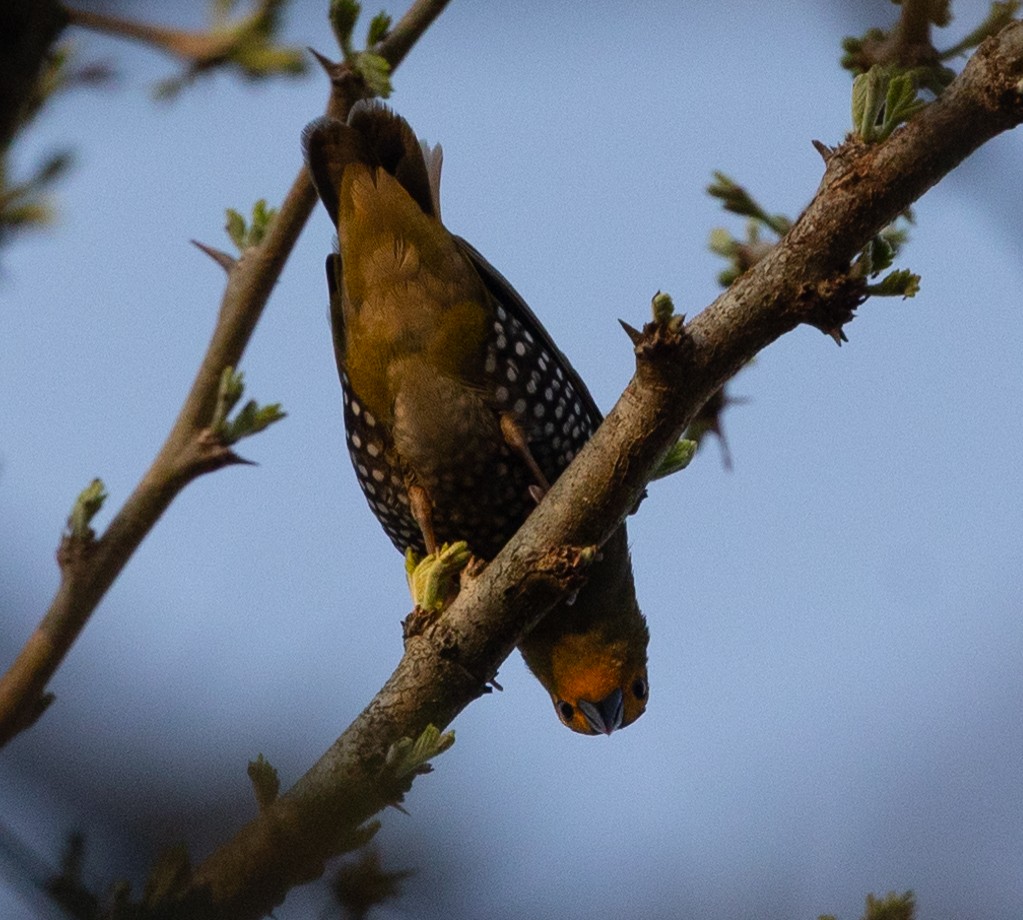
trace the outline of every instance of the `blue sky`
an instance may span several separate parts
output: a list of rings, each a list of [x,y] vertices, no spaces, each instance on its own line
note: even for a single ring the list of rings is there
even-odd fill
[[[732,386],[748,400],[724,419],[735,463],[727,473],[712,442],[686,473],[655,485],[630,527],[639,597],[651,625],[651,705],[641,721],[608,739],[577,737],[558,724],[546,696],[515,655],[500,671],[504,692],[479,700],[456,721],[457,744],[411,792],[408,816],[387,813],[379,839],[385,866],[417,868],[403,898],[378,916],[812,918],[825,911],[858,918],[866,892],[914,889],[926,920],[1017,918],[1023,911],[1020,678],[1023,655],[1023,487],[1020,476],[1023,331],[1020,133],[994,141],[922,200],[902,264],[924,277],[918,298],[865,304],[841,350],[814,329],[800,329],[768,349]],[[409,607],[400,560],[364,503],[345,453],[322,266],[333,231],[318,209],[287,266],[242,365],[252,397],[283,403],[289,418],[241,448],[259,466],[225,470],[195,483],[176,501],[116,584],[52,685],[59,699],[39,725],[0,757],[0,815],[28,842],[51,853],[71,825],[90,833],[92,876],[138,873],[159,847],[184,838],[199,857],[253,813],[244,764],[261,751],[291,785],[387,679],[401,652],[399,621]],[[796,214],[814,192],[823,167],[810,139],[837,144],[849,126],[849,77],[836,66],[841,36],[891,22],[892,5],[672,3],[471,5],[454,1],[397,73],[392,103],[425,138],[445,145],[444,220],[490,258],[531,304],[607,410],[629,379],[633,358],[615,319],[641,323],[658,288],[691,315],[713,300],[720,263],[705,248],[711,227],[742,228],[703,193],[713,168],[744,182],[770,210]],[[75,148],[78,165],[60,188],[58,226],[5,248],[0,286],[0,511],[8,535],[0,561],[0,656],[9,659],[48,603],[58,579],[52,555],[74,494],[96,475],[111,493],[101,526],[144,472],[184,397],[214,321],[224,278],[187,240],[224,246],[223,209],[280,200],[300,165],[299,133],[327,98],[322,78],[250,87],[223,75],[200,83],[169,105],[153,103],[147,88],[171,69],[159,56],[92,35],[78,38],[83,57],[115,60],[124,77],[115,91],[74,93],[55,103],[17,152],[25,165],[59,144]],[[331,52],[322,2],[299,0],[288,17],[288,39]],[[326,895],[314,885],[286,901],[281,920],[314,916]],[[0,914],[15,920],[36,916],[0,874]],[[959,3],[955,40],[983,6]],[[169,16],[168,5],[136,3],[138,15]]]

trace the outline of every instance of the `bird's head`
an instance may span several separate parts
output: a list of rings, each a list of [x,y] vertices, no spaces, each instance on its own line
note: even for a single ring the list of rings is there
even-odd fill
[[[526,663],[551,696],[559,720],[574,731],[588,735],[608,734],[635,721],[645,710],[648,698],[647,655],[649,631],[636,599],[624,524],[602,549],[602,559],[594,564],[589,580],[572,603],[565,602],[552,609],[518,645]]]
[[[566,634],[558,639],[551,650],[551,671],[548,684],[541,678],[550,694],[559,719],[572,730],[584,734],[609,734],[635,721],[645,711],[648,695],[646,652],[646,625],[627,636],[612,640],[594,633]]]

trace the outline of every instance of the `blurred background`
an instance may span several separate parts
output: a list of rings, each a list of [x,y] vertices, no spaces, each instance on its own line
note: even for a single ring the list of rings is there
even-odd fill
[[[456,721],[457,743],[384,821],[377,839],[384,868],[416,870],[378,917],[811,919],[824,912],[858,918],[866,893],[913,889],[926,920],[1023,916],[1023,692],[1023,479],[1020,475],[1023,329],[1023,139],[1017,131],[986,146],[918,203],[911,240],[898,264],[923,275],[916,299],[868,301],[839,349],[816,329],[799,329],[763,353],[730,387],[746,399],[723,419],[735,466],[727,472],[711,439],[687,472],[656,484],[630,527],[638,591],[651,627],[649,712],[611,739],[575,736],[559,724],[546,695],[514,655],[498,675],[505,691],[480,699]],[[323,262],[334,232],[318,208],[284,272],[242,365],[250,397],[284,405],[288,418],[240,447],[258,466],[224,470],[190,485],[138,551],[51,685],[58,699],[42,720],[0,754],[0,916],[13,920],[61,916],[34,894],[12,854],[23,843],[54,866],[71,830],[86,835],[85,879],[100,889],[118,877],[139,882],[158,851],[183,840],[197,861],[256,812],[245,764],[262,752],[291,786],[370,699],[401,657],[400,620],[409,608],[401,561],[364,503],[344,449],[339,392],[329,336]],[[849,129],[850,76],[838,67],[841,37],[895,22],[890,2],[750,4],[639,2],[473,4],[455,0],[395,73],[392,105],[445,154],[444,220],[483,251],[531,304],[607,410],[628,381],[634,361],[616,318],[640,325],[658,288],[691,315],[714,299],[722,263],[705,246],[712,227],[743,228],[703,192],[716,168],[744,184],[772,211],[797,215],[823,174],[812,138],[836,145]],[[148,466],[184,398],[216,317],[224,276],[188,239],[228,249],[223,210],[280,201],[301,165],[300,130],[323,110],[328,90],[321,74],[251,85],[221,72],[160,103],[150,93],[177,65],[145,48],[82,31],[68,32],[82,61],[108,61],[120,74],[113,86],[58,97],[14,151],[25,170],[56,148],[71,147],[77,163],[57,189],[58,224],[0,251],[0,664],[7,666],[57,588],[54,552],[75,494],[97,475],[110,492],[102,528]],[[295,0],[288,9],[284,40],[335,55],[323,0]],[[199,29],[205,4],[138,2],[92,7]],[[331,900],[323,883],[297,890],[275,914],[280,920],[319,917]],[[984,16],[986,4],[961,2],[937,43],[950,46]],[[401,15],[405,2],[368,4]]]

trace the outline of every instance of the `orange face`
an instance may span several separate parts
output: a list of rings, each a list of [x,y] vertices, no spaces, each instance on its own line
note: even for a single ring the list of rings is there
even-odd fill
[[[608,642],[591,634],[568,634],[558,640],[552,654],[552,680],[548,688],[560,720],[571,729],[582,734],[608,734],[635,721],[645,711],[648,695],[648,689],[645,643],[631,643],[623,639]]]

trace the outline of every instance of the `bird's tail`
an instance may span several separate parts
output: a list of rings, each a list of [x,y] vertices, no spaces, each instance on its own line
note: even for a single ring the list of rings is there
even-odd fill
[[[310,123],[303,132],[303,144],[306,162],[314,184],[335,225],[338,221],[339,197],[344,171],[350,164],[359,163],[384,170],[393,175],[425,213],[439,219],[439,184],[441,153],[440,146],[432,148],[420,143],[408,123],[386,106],[376,100],[362,100],[352,107],[347,123],[325,116]]]

